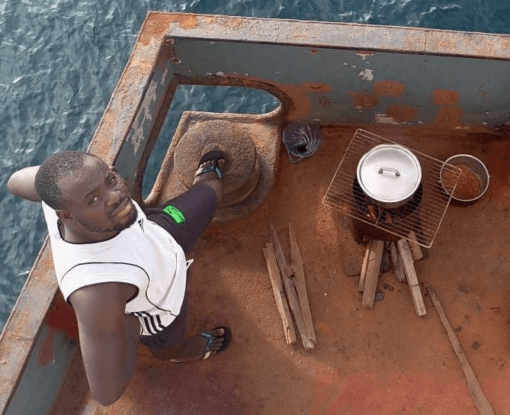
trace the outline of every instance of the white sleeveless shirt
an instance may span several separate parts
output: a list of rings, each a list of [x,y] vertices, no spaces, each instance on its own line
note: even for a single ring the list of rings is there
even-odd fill
[[[113,238],[105,241],[85,244],[71,244],[62,239],[58,227],[58,218],[55,211],[43,202],[42,206],[49,234],[55,270],[59,286],[66,301],[73,292],[80,288],[90,285],[111,282],[129,283],[139,288],[137,295],[126,304],[125,314],[133,314],[140,319],[142,335],[152,335],[162,330],[170,324],[180,312],[186,289],[187,262],[183,250],[168,232],[153,222],[149,221],[137,203],[133,201],[138,213],[135,223],[122,231]]]

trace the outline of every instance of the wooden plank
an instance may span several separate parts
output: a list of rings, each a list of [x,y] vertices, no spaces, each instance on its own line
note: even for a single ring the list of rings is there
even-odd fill
[[[367,244],[363,261],[362,266],[359,282],[358,289],[361,292],[365,291],[364,290],[366,275],[368,264],[370,253],[372,241],[371,239]]]
[[[289,222],[289,234],[291,257],[291,265],[290,273],[294,276],[294,280],[300,306],[303,317],[308,338],[315,344],[317,344],[317,337],[314,328],[313,321],[308,298],[303,261],[297,241],[292,223]]]
[[[416,286],[409,286],[411,296],[415,310],[417,316],[423,316],[427,314],[427,313],[420,287],[419,285],[414,285]]]
[[[414,260],[408,243],[406,239],[400,239],[397,243],[397,245],[402,262],[407,281],[410,286],[414,286],[419,284],[418,280],[414,266]]]
[[[269,276],[270,278],[274,296],[276,301],[278,311],[280,315],[287,344],[295,343],[297,338],[294,326],[282,283],[282,280],[275,255],[273,245],[269,242],[264,249],[263,247],[263,253],[265,258]]]
[[[410,231],[408,235],[408,242],[414,261],[418,261],[422,259],[424,257],[422,249],[418,242],[416,234],[414,231]]]
[[[406,280],[402,262],[398,253],[398,251],[396,243],[392,241],[391,243],[390,241],[390,249],[392,264],[397,280],[401,282],[405,282],[405,280]]]
[[[306,329],[303,318],[296,289],[288,273],[288,266],[280,243],[275,229],[271,222],[269,224],[275,255],[282,277],[283,283],[291,311],[305,350],[310,350],[314,348],[314,344],[307,336]]]
[[[364,308],[373,308],[376,290],[378,281],[385,242],[381,240],[373,240],[371,246],[366,275],[365,286],[363,291],[362,304]]]
[[[493,409],[489,401],[484,393],[468,360],[453,329],[450,324],[445,312],[435,291],[431,286],[428,290],[433,303],[444,329],[446,331],[452,347],[460,363],[466,379],[468,388],[476,407],[481,415],[494,415]]]

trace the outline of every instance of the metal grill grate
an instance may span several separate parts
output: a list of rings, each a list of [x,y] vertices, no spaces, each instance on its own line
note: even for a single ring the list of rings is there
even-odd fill
[[[451,199],[451,195],[447,194],[443,189],[440,180],[441,168],[451,176],[454,185],[451,191],[452,195],[460,177],[461,170],[451,165],[411,149],[420,162],[422,170],[422,183],[410,201],[403,207],[396,209],[386,209],[372,206],[367,200],[357,181],[356,175],[358,163],[362,156],[375,146],[381,144],[397,144],[392,141],[363,130],[358,129],[354,135],[324,197],[323,203],[346,215],[376,227],[399,237],[408,239],[409,232],[414,231],[420,245],[427,248],[431,247]]]

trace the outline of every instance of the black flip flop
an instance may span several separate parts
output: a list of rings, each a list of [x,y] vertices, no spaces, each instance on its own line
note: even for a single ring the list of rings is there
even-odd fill
[[[221,326],[216,328],[212,330],[224,329],[224,334],[221,336],[214,336],[207,332],[202,332],[198,334],[208,339],[208,343],[206,345],[204,356],[201,360],[206,360],[213,353],[212,349],[218,337],[223,337],[223,341],[222,345],[219,349],[214,352],[219,353],[224,351],[228,346],[232,339],[232,332],[230,328],[226,326]]]
[[[195,178],[206,173],[213,171],[217,174],[219,180],[221,180],[223,174],[221,170],[218,165],[218,160],[226,159],[225,153],[223,150],[216,149],[209,151],[203,155],[199,161],[198,168],[195,174]],[[216,162],[205,167],[201,167],[202,164],[206,162],[211,160]]]

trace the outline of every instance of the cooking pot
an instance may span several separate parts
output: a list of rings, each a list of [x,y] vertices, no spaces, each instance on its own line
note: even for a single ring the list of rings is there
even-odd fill
[[[382,144],[374,147],[368,152],[363,155],[358,164],[357,169],[357,179],[362,190],[368,199],[378,206],[383,208],[394,209],[404,205],[410,200],[420,185],[422,175],[421,166],[415,154],[410,150],[402,145],[394,144]]]

